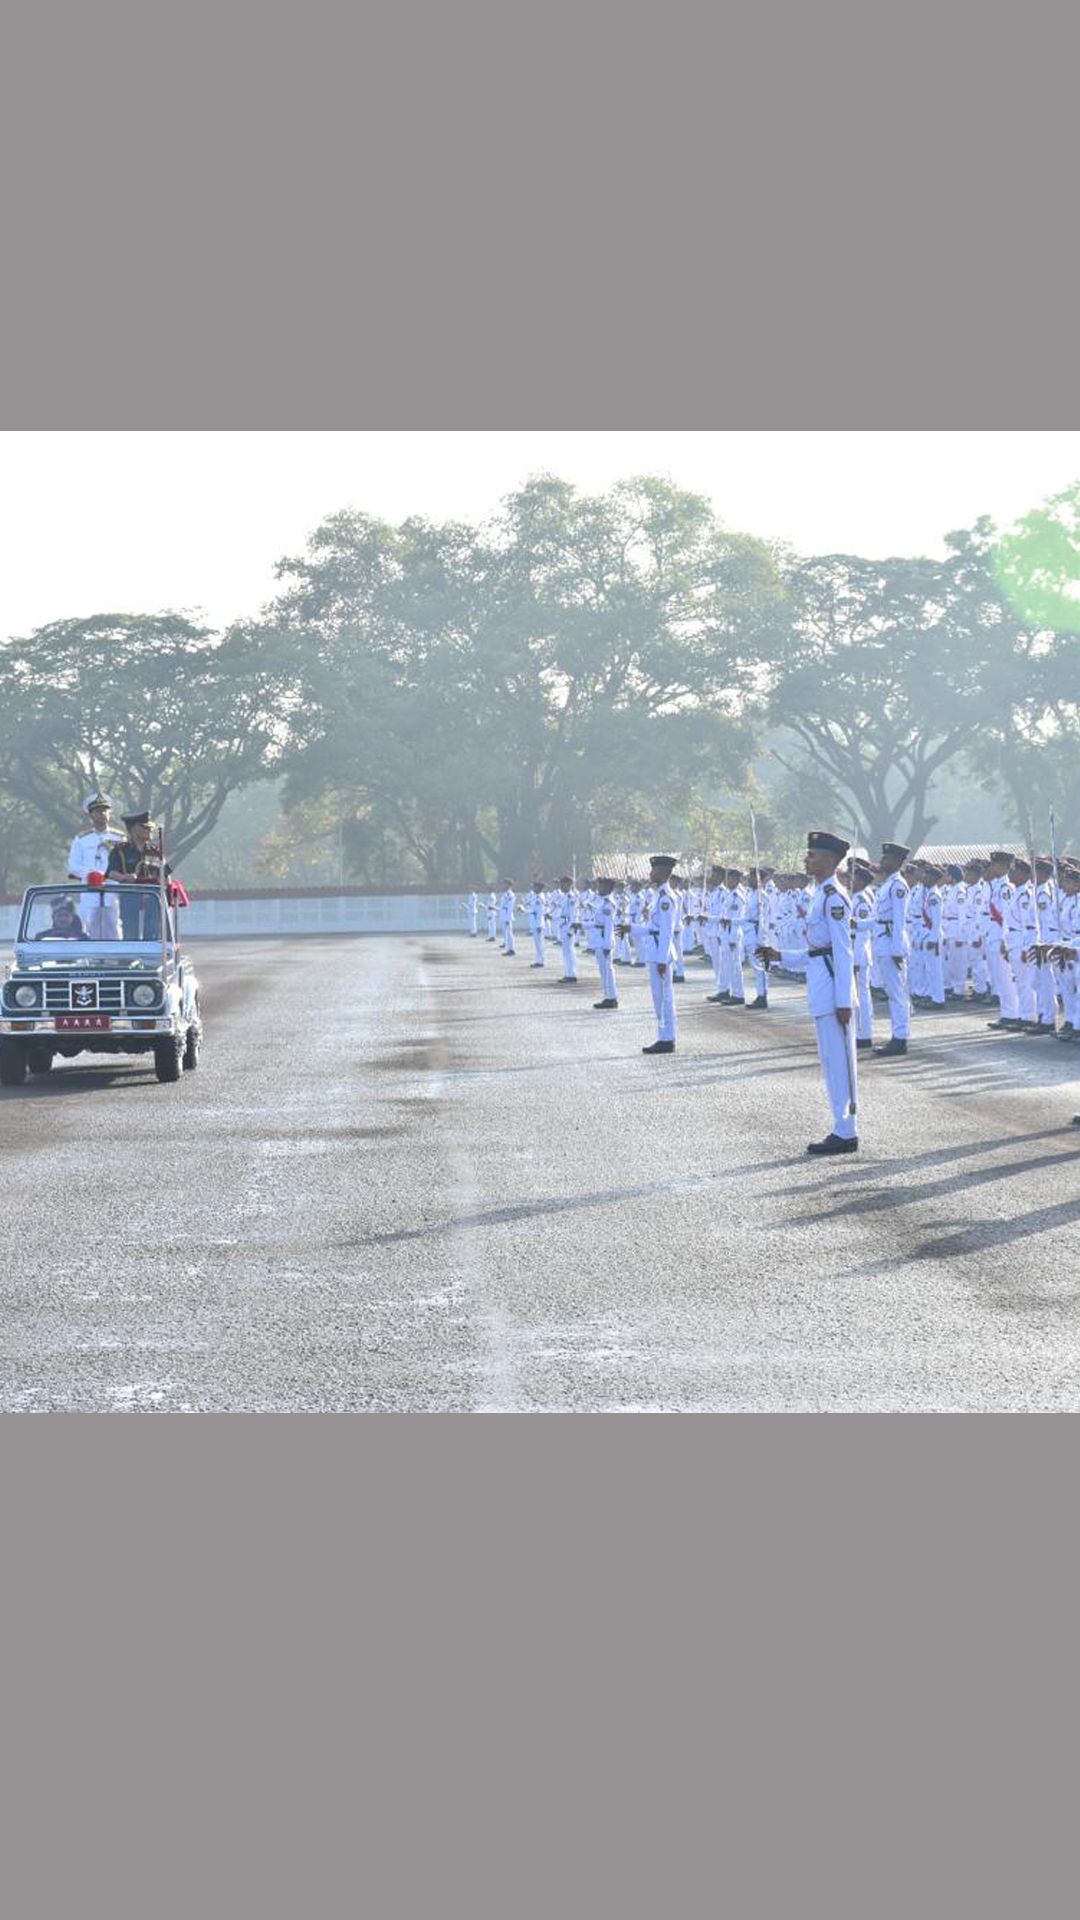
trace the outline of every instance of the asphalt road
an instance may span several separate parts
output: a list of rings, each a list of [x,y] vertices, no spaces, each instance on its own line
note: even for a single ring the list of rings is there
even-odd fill
[[[621,1010],[595,1014],[593,966],[574,989],[483,942],[435,937],[207,943],[198,951],[206,1040],[199,1072],[163,1087],[143,1062],[82,1058],[0,1097],[2,1295],[0,1409],[19,1410],[1074,1409],[1080,1402],[1080,1130],[1080,1048],[992,1035],[974,1013],[921,1020],[907,1060],[861,1072],[861,1154],[819,1163],[802,1150],[828,1129],[809,1021],[798,986],[777,986],[767,1016],[707,1007],[707,976],[695,965],[679,990],[680,1046],[674,1057],[641,1056],[654,1031],[644,975],[620,970]]]

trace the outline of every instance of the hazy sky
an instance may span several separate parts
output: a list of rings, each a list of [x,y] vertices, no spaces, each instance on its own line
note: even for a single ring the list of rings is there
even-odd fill
[[[0,581],[0,635],[21,634],[55,619],[105,611],[154,612],[168,607],[200,611],[213,626],[256,611],[272,592],[275,560],[303,549],[309,532],[329,513],[347,505],[384,517],[483,518],[531,474],[550,470],[589,490],[641,472],[657,472],[707,496],[729,527],[783,538],[802,551],[849,550],[866,554],[939,553],[943,535],[985,513],[1004,524],[1080,476],[1080,432],[645,432],[627,431],[6,433],[0,436],[0,520],[4,550]]]

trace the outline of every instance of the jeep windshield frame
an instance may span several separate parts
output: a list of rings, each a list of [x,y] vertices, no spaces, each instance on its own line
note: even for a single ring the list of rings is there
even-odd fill
[[[163,901],[161,887],[136,882],[90,887],[71,882],[30,888],[24,896],[15,946],[18,964],[69,969],[89,966],[150,967],[156,970],[173,959],[179,946],[175,907]],[[53,911],[60,902],[70,902],[67,922],[74,918],[85,932],[74,937],[51,931],[57,918]],[[137,925],[141,938],[126,938],[125,926]]]

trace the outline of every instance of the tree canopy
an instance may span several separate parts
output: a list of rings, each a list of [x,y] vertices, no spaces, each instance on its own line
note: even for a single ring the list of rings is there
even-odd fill
[[[1080,487],[1055,496],[1004,533],[984,520],[947,538],[943,558],[796,554],[721,524],[706,501],[657,476],[632,479],[592,496],[546,474],[519,488],[485,524],[408,518],[396,525],[352,509],[328,516],[301,552],[281,559],[271,605],[219,634],[183,612],[105,613],[63,619],[0,646],[0,889],[37,876],[79,823],[86,791],[103,785],[121,810],[145,807],[164,822],[173,857],[191,856],[227,821],[205,873],[263,868],[268,880],[325,871],[377,884],[403,880],[453,885],[587,868],[598,850],[662,837],[696,858],[712,829],[730,835],[753,793],[765,853],[796,846],[809,819],[850,829],[859,840],[927,840],[939,824],[934,795],[964,772],[971,792],[993,792],[1017,826],[1055,804],[1065,838],[1080,839]],[[240,798],[267,784],[255,810]]]

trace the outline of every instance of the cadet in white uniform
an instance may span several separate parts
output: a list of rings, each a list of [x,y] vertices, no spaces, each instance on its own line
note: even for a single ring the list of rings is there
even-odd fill
[[[543,878],[535,879],[530,892],[526,895],[524,903],[534,947],[534,960],[530,965],[534,968],[544,968],[546,964],[544,946],[544,928],[546,909]]]
[[[991,851],[987,871],[986,919],[983,926],[987,960],[993,992],[999,1003],[998,1018],[986,1024],[993,1030],[1012,1030],[1021,1026],[1016,985],[1009,962],[1005,942],[1005,922],[1010,913],[1014,889],[1008,874],[1013,856],[1004,848]]]
[[[466,907],[470,937],[477,937],[478,929],[479,898],[477,893],[474,889],[468,896]]]
[[[497,939],[498,911],[498,902],[496,894],[492,890],[487,897],[486,910],[488,925],[488,931],[487,938],[488,942],[494,943]]]
[[[876,911],[876,899],[872,885],[873,871],[867,864],[857,861],[852,864],[851,885],[853,928],[853,957],[856,979],[858,1005],[856,1050],[871,1049],[873,1042],[873,1003],[871,991],[872,945]]]
[[[909,849],[897,843],[882,844],[881,869],[884,877],[876,890],[875,917],[873,939],[875,956],[880,966],[883,984],[888,998],[892,1037],[886,1045],[876,1050],[876,1058],[906,1055],[910,1026],[910,1003],[907,976],[907,962],[910,948],[907,921],[909,889],[899,870],[911,853]]]
[[[609,877],[597,878],[590,939],[597,958],[602,998],[594,1004],[595,1010],[611,1010],[617,1008],[618,1003],[612,957],[615,934],[616,909],[614,899],[615,880]]]
[[[652,856],[650,863],[650,884],[654,891],[653,901],[646,925],[646,951],[658,1032],[656,1041],[641,1050],[649,1054],[669,1054],[676,1050],[676,1020],[672,978],[675,950],[674,936],[677,913],[677,901],[669,881],[677,863],[675,856]]]
[[[504,957],[514,956],[516,952],[514,928],[514,920],[517,909],[516,893],[510,880],[504,880],[503,888],[498,907],[498,922],[502,937],[502,952]]]
[[[1053,947],[1060,941],[1059,906],[1051,859],[1037,857],[1035,863],[1036,902],[1038,935],[1044,947]],[[1052,962],[1045,956],[1036,960],[1036,989],[1037,1023],[1034,1031],[1043,1036],[1056,1034],[1057,1000],[1057,985]]]
[[[564,971],[560,984],[576,982],[578,977],[574,935],[578,925],[579,904],[572,877],[564,875],[560,880],[554,932],[562,947]]]
[[[809,1011],[814,1018],[826,1092],[833,1119],[833,1130],[825,1139],[810,1144],[807,1151],[812,1154],[843,1154],[857,1151],[857,1073],[852,1016],[854,985],[851,900],[835,879],[836,868],[849,850],[850,843],[828,832],[812,831],[808,836],[807,869],[818,881],[807,922],[808,946],[806,960]],[[802,956],[767,947],[761,949],[762,960],[788,964]]]

